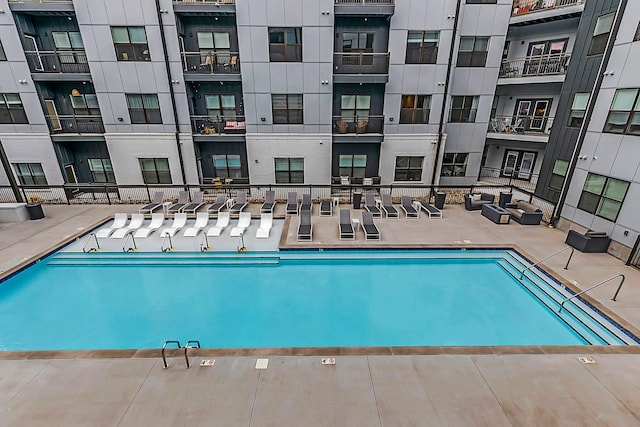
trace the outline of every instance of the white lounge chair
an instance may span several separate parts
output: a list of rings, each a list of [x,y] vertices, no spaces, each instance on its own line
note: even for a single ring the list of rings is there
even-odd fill
[[[161,237],[164,237],[168,235],[172,237],[186,225],[187,219],[187,213],[176,213],[174,216],[174,220],[172,225],[163,229],[160,234]]]
[[[219,212],[216,224],[207,231],[207,236],[212,237],[216,237],[220,236],[223,230],[229,225],[230,219],[230,213],[227,211],[223,212]]]
[[[256,233],[256,238],[269,238],[270,232],[273,225],[273,215],[270,213],[262,213],[261,218],[260,225]]]
[[[116,229],[124,228],[128,220],[128,215],[125,213],[116,213],[114,216],[114,220],[111,226],[99,230],[94,234],[98,238],[106,238],[110,236]]]
[[[184,233],[184,237],[193,237],[197,236],[200,232],[202,230],[208,225],[209,219],[209,214],[206,212],[202,212],[196,214],[196,220],[193,226],[186,229]]]
[[[238,237],[244,234],[245,230],[250,226],[251,218],[251,213],[247,212],[240,212],[239,217],[238,223],[237,223],[236,227],[232,228],[230,234],[231,237]]]
[[[144,227],[137,230],[134,234],[134,238],[145,238],[155,231],[159,229],[163,226],[165,218],[163,213],[153,213],[152,216],[151,221],[148,227]]]
[[[142,225],[144,221],[144,214],[137,213],[139,214],[132,214],[131,220],[128,226],[126,227],[115,230],[109,237],[114,239],[119,238],[123,238],[129,234],[134,232],[139,229]]]

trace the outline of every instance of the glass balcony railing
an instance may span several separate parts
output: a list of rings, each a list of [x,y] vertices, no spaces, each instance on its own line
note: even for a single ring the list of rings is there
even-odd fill
[[[104,133],[104,126],[101,116],[95,115],[85,115],[81,116],[46,116],[49,127],[52,134],[71,133],[76,133],[80,134],[89,133]]]
[[[372,6],[379,5],[394,5],[396,0],[335,0],[335,5],[374,5]]]
[[[516,16],[526,14],[553,9],[584,4],[585,0],[514,0],[513,7],[512,16]]]
[[[384,127],[384,116],[375,116],[367,115],[365,116],[333,116],[332,120],[334,132],[334,134],[382,134]]]
[[[536,56],[530,56],[525,58],[515,59],[507,59],[502,61],[499,73],[499,78],[511,78],[556,75],[562,75],[566,74],[567,67],[572,54],[562,53],[564,54],[551,54]]]
[[[89,73],[90,71],[85,51],[26,51],[25,53],[30,69],[32,73]]]
[[[490,133],[511,134],[515,135],[530,134],[549,134],[555,118],[542,115],[543,116],[537,116],[495,116],[490,119],[488,131]]]
[[[389,70],[389,53],[369,53],[347,52],[334,53],[333,59],[334,63],[334,74],[388,74]]]
[[[213,116],[199,116],[191,115],[192,130],[194,134],[203,135],[219,135],[242,134],[246,134],[246,124],[244,116],[227,117]]]
[[[197,52],[182,52],[183,68],[185,73],[206,74],[240,74],[240,62],[238,52],[213,52],[209,53]]]

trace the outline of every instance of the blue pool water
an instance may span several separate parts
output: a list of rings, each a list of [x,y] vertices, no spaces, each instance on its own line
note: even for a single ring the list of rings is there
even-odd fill
[[[41,350],[159,348],[165,340],[199,340],[203,347],[231,348],[236,347],[519,345],[563,345],[604,344],[604,340],[571,324],[567,314],[561,318],[508,273],[511,263],[505,267],[503,259],[512,257],[502,251],[410,251],[327,252],[290,252],[255,256],[239,254],[57,254],[0,283],[0,350]]]

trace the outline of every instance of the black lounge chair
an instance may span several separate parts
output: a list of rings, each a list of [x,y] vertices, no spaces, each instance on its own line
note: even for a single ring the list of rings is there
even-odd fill
[[[218,194],[215,202],[207,208],[207,210],[210,214],[214,214],[214,217],[217,217],[221,210],[226,206],[227,206],[227,198],[226,194]]]
[[[299,220],[299,225],[297,233],[297,241],[312,241],[312,233],[311,212],[309,209],[304,211],[300,211]]]
[[[340,209],[339,214],[339,236],[340,240],[348,239],[355,240],[355,234],[352,222],[351,221],[351,214],[349,209]]]
[[[311,213],[312,207],[311,194],[303,194],[302,197],[302,202],[300,206],[300,212],[307,211]]]
[[[265,199],[260,209],[260,213],[273,213],[274,208],[276,203],[275,202],[275,191],[270,190],[265,192]]]
[[[286,210],[286,214],[296,214],[298,213],[298,209],[297,192],[289,192],[288,194]]]
[[[387,218],[399,218],[399,212],[393,207],[392,202],[391,195],[389,194],[382,194],[382,210],[384,211]]]
[[[203,201],[203,192],[201,191],[195,191],[194,194],[193,198],[191,203],[189,203],[182,208],[180,212],[195,214],[198,209],[204,204]]]
[[[328,200],[322,200],[320,204],[320,216],[332,216],[332,209],[333,205],[332,201]]]
[[[152,202],[140,208],[139,213],[145,214],[149,214],[153,213],[153,211],[159,208],[162,208],[163,204],[164,193],[162,192],[155,192]]]
[[[181,212],[182,208],[188,204],[189,202],[189,192],[187,191],[180,191],[178,201],[167,208],[167,213],[168,215],[175,214]]]
[[[241,213],[248,204],[247,201],[247,191],[238,191],[234,204],[230,207],[229,211],[231,216],[238,215]]]
[[[365,240],[380,240],[380,233],[377,227],[373,221],[373,214],[370,212],[362,212],[362,227],[364,231],[365,236]]]
[[[403,196],[405,195],[401,196],[401,207],[402,209],[405,213],[406,218],[419,218],[419,211],[418,211],[413,207],[411,198],[408,196]]]
[[[375,217],[382,217],[382,213],[381,211],[376,204],[375,199],[375,194],[370,192],[366,192],[364,196],[365,196],[365,209],[369,212]]]
[[[439,209],[427,202],[423,202],[425,203],[421,203],[421,207],[427,214],[429,218],[442,218],[442,213],[440,209]]]

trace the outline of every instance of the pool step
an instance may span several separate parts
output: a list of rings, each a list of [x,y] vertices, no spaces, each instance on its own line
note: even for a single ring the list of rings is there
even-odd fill
[[[251,255],[247,254],[230,253],[214,256],[197,253],[184,254],[174,253],[159,254],[155,253],[95,253],[90,255],[74,253],[61,253],[49,258],[46,265],[55,266],[65,266],[84,265],[107,266],[111,265],[126,266],[145,266],[160,265],[164,266],[179,265],[200,265],[204,266],[219,265],[279,265],[280,259],[276,256],[266,256],[262,254]]]

